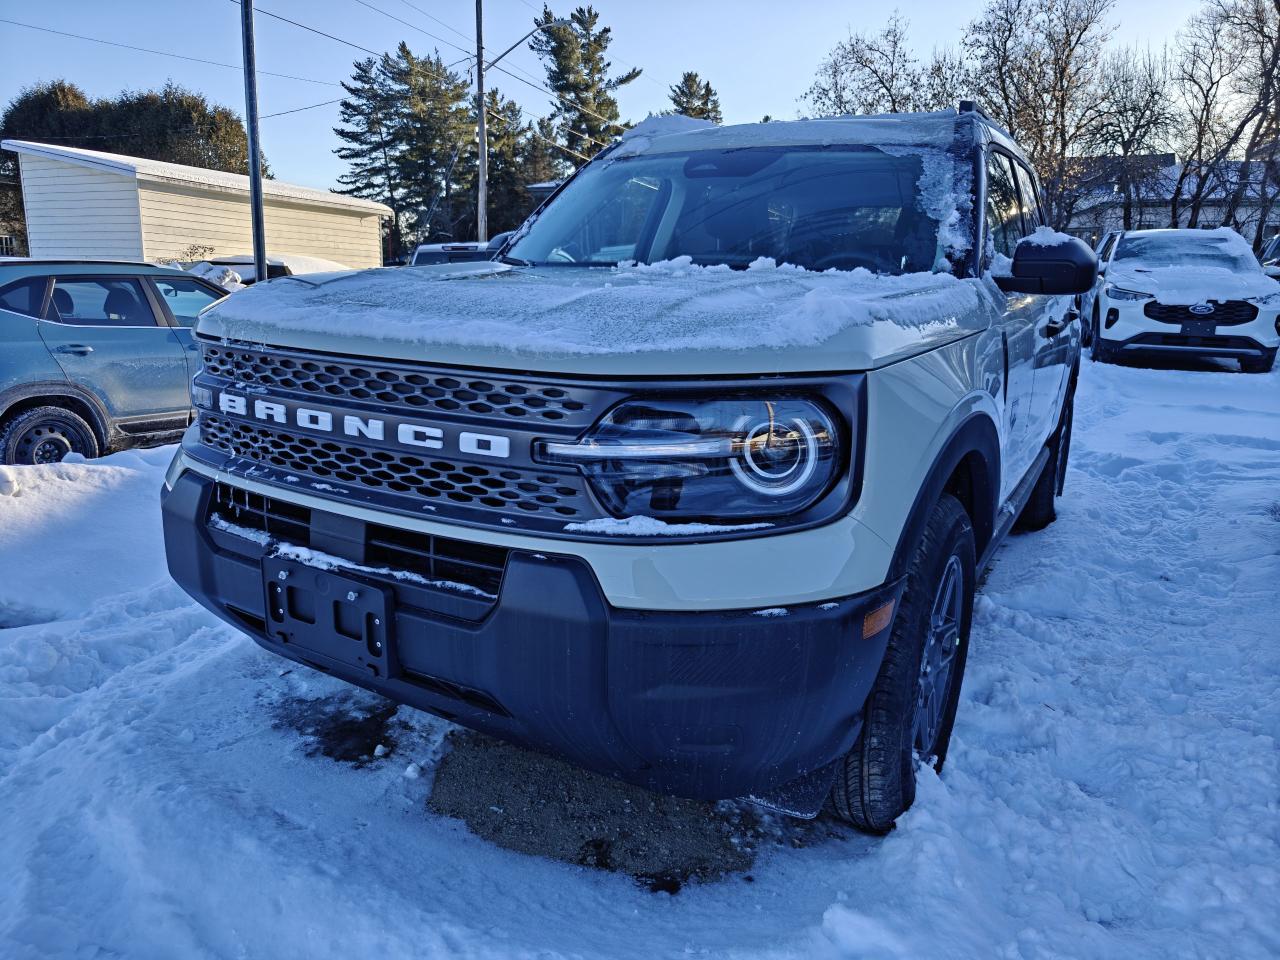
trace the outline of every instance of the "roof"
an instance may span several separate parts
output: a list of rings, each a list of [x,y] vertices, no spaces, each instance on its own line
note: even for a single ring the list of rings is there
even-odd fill
[[[187,275],[182,271],[172,267],[137,261],[11,258],[0,261],[0,282],[8,282],[14,279],[29,276],[44,276],[52,274],[85,275],[170,275],[174,274]]]
[[[78,148],[27,141],[8,139],[0,142],[0,148],[22,154],[60,161],[104,172],[134,177],[139,180],[186,184],[249,194],[249,176],[149,159]],[[331,192],[285,183],[272,179],[263,179],[262,188],[265,197],[391,215],[391,209],[384,204]]]
[[[983,115],[949,110],[921,113],[845,116],[730,125],[718,125],[681,116],[650,117],[627,131],[609,157],[623,157],[645,153],[655,154],[706,149],[736,149],[746,147],[777,147],[823,145],[920,146],[949,147],[957,137],[957,121],[970,117],[994,127]]]

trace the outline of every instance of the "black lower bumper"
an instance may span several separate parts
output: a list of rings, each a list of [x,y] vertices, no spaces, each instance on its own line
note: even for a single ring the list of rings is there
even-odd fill
[[[281,642],[266,601],[282,570],[276,546],[211,525],[214,481],[186,471],[163,496],[164,535],[170,573],[197,600],[271,651],[420,709],[660,792],[706,799],[786,796],[795,782],[806,782],[849,749],[859,730],[861,711],[884,655],[889,627],[864,637],[865,616],[898,596],[898,584],[849,598],[773,611],[647,612],[614,608],[606,601],[589,566],[579,558],[510,550],[496,597],[489,604],[462,603],[454,591],[396,578],[336,569],[341,587],[357,581],[380,595],[361,615],[371,618],[385,610],[387,656],[369,661],[328,655],[338,648],[318,642]],[[313,512],[313,530],[328,515]]]
[[[1254,359],[1276,356],[1276,348],[1263,346],[1259,341],[1249,336],[1209,334],[1200,335],[1159,332],[1144,332],[1122,341],[1105,341],[1107,348],[1126,353],[1167,354],[1171,353],[1207,357],[1219,357],[1227,359]]]

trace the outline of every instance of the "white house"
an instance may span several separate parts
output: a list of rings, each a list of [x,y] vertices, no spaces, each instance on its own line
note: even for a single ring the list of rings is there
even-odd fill
[[[3,140],[0,147],[18,154],[30,256],[37,258],[147,260],[192,259],[192,248],[206,248],[195,257],[247,254],[252,248],[248,176],[103,152],[16,140]],[[391,215],[391,209],[383,204],[267,179],[262,182],[268,253],[321,257],[356,268],[382,265],[380,218]]]

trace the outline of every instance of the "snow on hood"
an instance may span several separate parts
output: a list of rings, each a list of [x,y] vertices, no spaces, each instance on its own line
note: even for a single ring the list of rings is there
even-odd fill
[[[708,370],[859,369],[986,327],[990,303],[980,282],[931,273],[881,277],[865,270],[812,272],[762,259],[744,271],[693,265],[688,256],[664,263],[603,268],[550,267],[516,268],[490,263],[453,264],[409,269],[385,268],[308,278],[283,278],[255,286],[210,308],[201,316],[200,333],[236,340],[361,353],[354,341],[364,339],[378,355],[531,368],[686,372],[696,365]],[[592,361],[566,366],[566,358]]]
[[[1173,305],[1193,305],[1211,300],[1222,301],[1263,297],[1280,292],[1280,283],[1265,275],[1261,270],[1244,272],[1223,267],[1202,265],[1158,266],[1143,266],[1138,260],[1131,263],[1113,261],[1106,275],[1106,283],[1125,289],[1152,294],[1162,303]]]

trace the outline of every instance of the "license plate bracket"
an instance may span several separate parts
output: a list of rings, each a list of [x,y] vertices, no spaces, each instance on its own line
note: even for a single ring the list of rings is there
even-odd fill
[[[391,627],[394,598],[389,588],[368,580],[306,565],[288,558],[271,556],[263,559],[264,586],[266,601],[266,629],[272,640],[296,649],[304,657],[309,653],[356,668],[374,678],[392,677],[395,667],[394,640]]]
[[[1185,320],[1181,326],[1181,333],[1185,336],[1210,337],[1216,335],[1216,323],[1212,320]]]

